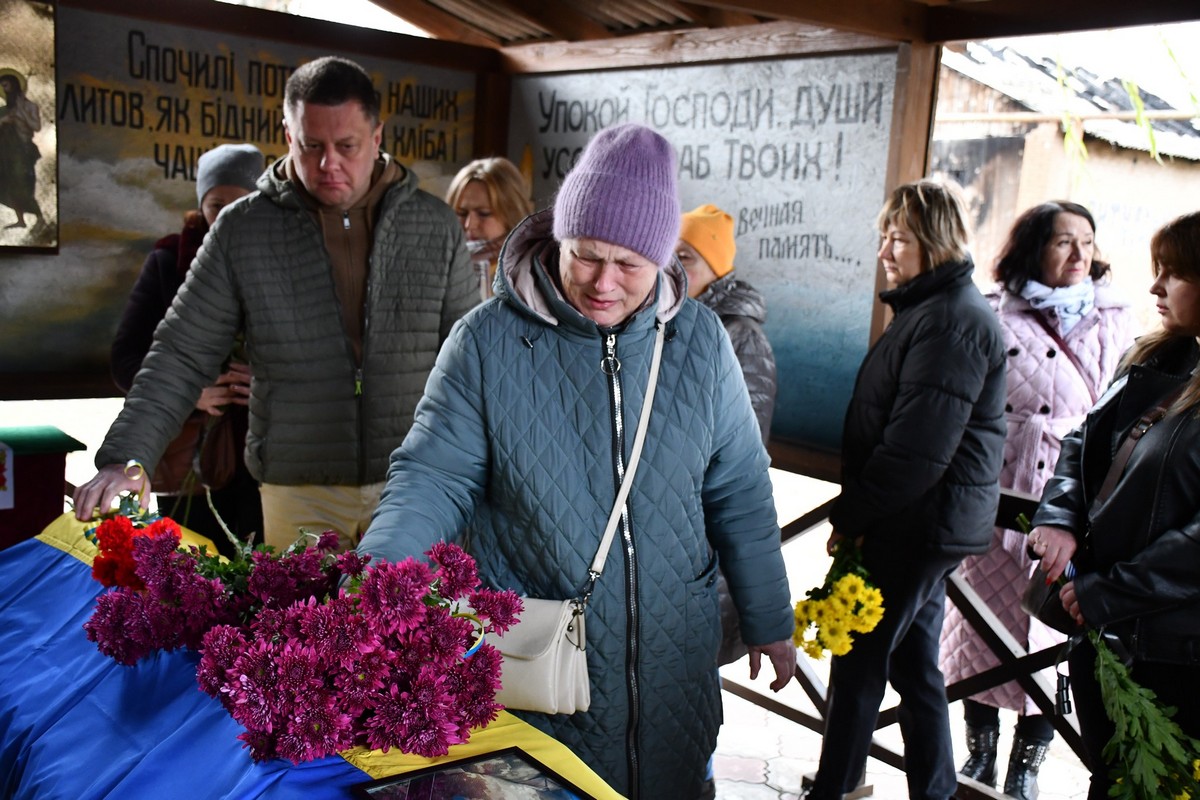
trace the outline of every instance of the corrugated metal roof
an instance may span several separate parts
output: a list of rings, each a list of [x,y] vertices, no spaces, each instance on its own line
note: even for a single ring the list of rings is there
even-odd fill
[[[1137,122],[1115,119],[1087,119],[1087,115],[1099,112],[1132,112],[1135,105],[1119,76],[1101,76],[1082,67],[1064,64],[1044,55],[1023,53],[1009,46],[994,47],[984,43],[969,42],[963,47],[961,52],[948,48],[943,52],[943,64],[956,72],[1006,95],[1032,111],[1046,114],[1082,117],[1083,130],[1087,134],[1126,148],[1150,151],[1148,134]],[[1151,120],[1156,147],[1160,154],[1200,161],[1200,119],[1194,118],[1189,120]],[[1163,111],[1178,110],[1161,98],[1139,87],[1138,94],[1145,109]]]

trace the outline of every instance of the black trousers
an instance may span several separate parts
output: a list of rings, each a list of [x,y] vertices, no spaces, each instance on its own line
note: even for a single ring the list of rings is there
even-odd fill
[[[1095,651],[1086,637],[1069,655],[1072,694],[1091,773],[1088,800],[1105,800],[1113,781],[1108,777],[1109,767],[1102,754],[1102,749],[1116,731],[1104,710],[1100,689],[1095,677]],[[1176,711],[1172,718],[1186,734],[1194,738],[1200,738],[1200,671],[1197,666],[1135,661],[1132,670],[1132,679],[1155,693],[1161,705],[1175,707]]]
[[[885,611],[881,623],[872,633],[856,636],[851,652],[832,661],[827,718],[818,773],[808,798],[839,798],[860,783],[881,704],[889,680],[901,699],[897,713],[905,747],[905,766],[910,799],[948,800],[957,788],[944,679],[938,666],[939,640],[944,615],[945,579],[957,566],[962,557],[918,552],[889,543],[864,542],[863,559],[872,583],[881,589]]]

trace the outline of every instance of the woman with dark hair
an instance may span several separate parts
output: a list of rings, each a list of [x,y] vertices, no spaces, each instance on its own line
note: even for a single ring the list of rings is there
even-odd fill
[[[945,579],[967,555],[987,550],[997,509],[1004,428],[1005,355],[997,319],[972,281],[973,264],[967,249],[968,231],[960,195],[951,185],[925,180],[897,187],[877,218],[882,238],[879,257],[890,289],[879,295],[896,316],[863,360],[847,411],[842,442],[842,491],[831,512],[830,553],[847,539],[860,544],[863,564],[883,594],[886,611],[876,629],[857,638],[849,654],[833,657],[824,735],[818,774],[806,797],[839,799],[856,786],[862,775],[888,681],[901,696],[899,719],[910,799],[948,800],[957,788],[945,687],[937,662],[945,598]]]
[[[1079,625],[1114,633],[1130,656],[1132,679],[1154,692],[1160,705],[1177,708],[1173,718],[1187,736],[1200,737],[1200,555],[1200,319],[1200,211],[1170,221],[1153,235],[1150,248],[1155,279],[1149,291],[1156,297],[1162,329],[1141,337],[1122,360],[1118,378],[1086,417],[1082,425],[1064,438],[1055,474],[1045,486],[1028,543],[1051,579],[1058,579],[1071,561],[1077,572],[1060,590],[1061,605]],[[1106,798],[1112,783],[1102,750],[1115,731],[1104,710],[1094,674],[1095,651],[1086,637],[1072,652],[1069,659],[1075,707],[1092,774],[1088,800]]]
[[[1089,211],[1079,204],[1062,201],[1043,203],[1026,211],[1014,224],[994,271],[1001,286],[988,297],[999,317],[1007,354],[1007,434],[1001,486],[1037,496],[1053,473],[1062,437],[1079,423],[1111,381],[1121,356],[1132,342],[1132,317],[1129,306],[1111,288],[1097,283],[1111,271],[1095,247],[1095,223]],[[993,787],[996,782],[1000,708],[1018,713],[1004,788],[1005,795],[1030,800],[1037,795],[1037,775],[1055,731],[1052,724],[1014,680],[964,700],[968,756],[961,773]],[[996,527],[989,552],[964,560],[961,574],[1003,622],[1018,644],[1035,651],[1062,640],[1062,636],[1020,610],[1020,595],[1033,569],[1023,533]],[[999,665],[999,660],[956,607],[950,605],[943,630],[941,665],[948,682],[954,682]]]

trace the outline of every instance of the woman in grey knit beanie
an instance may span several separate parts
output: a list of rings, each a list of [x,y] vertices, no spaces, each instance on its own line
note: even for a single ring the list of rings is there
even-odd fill
[[[223,208],[255,190],[255,182],[264,169],[264,155],[252,144],[222,144],[202,154],[197,162],[196,189],[198,208],[186,212],[182,231],[159,239],[145,261],[128,300],[111,347],[111,368],[114,381],[122,392],[127,392],[151,345],[154,332],[186,278],[193,259],[209,229]],[[234,534],[244,540],[262,536],[261,504],[257,484],[245,467],[242,454],[248,422],[249,365],[232,353],[226,368],[213,386],[205,387],[189,422],[191,426],[204,422],[209,442],[217,441],[214,425],[232,426],[238,467],[228,485],[212,488],[212,499],[218,514]],[[170,445],[158,468],[152,484],[160,511],[190,529],[211,539],[221,553],[231,557],[235,550],[209,507],[203,492],[207,477],[193,473],[192,464],[206,462],[192,457],[192,437],[181,436]],[[171,462],[179,465],[174,475],[169,475]]]

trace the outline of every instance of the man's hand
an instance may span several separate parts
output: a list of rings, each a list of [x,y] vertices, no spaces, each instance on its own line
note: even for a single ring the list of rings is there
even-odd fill
[[[139,465],[123,466],[116,463],[104,467],[89,481],[77,487],[73,496],[76,518],[82,521],[88,521],[113,510],[113,502],[122,491],[138,492],[140,506],[144,510],[148,508],[150,495],[150,480]]]
[[[765,653],[774,667],[776,678],[770,685],[771,691],[778,692],[783,688],[794,678],[796,669],[796,649],[790,638],[761,646],[749,646],[750,680],[756,679],[759,673],[761,665],[761,655]]]

